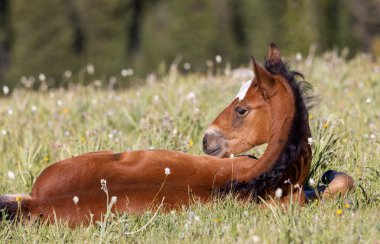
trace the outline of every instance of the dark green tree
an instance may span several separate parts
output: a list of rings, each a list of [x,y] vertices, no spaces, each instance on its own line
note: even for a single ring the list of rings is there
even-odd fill
[[[283,44],[286,49],[288,54],[295,52],[300,52],[304,54],[308,53],[310,45],[316,42],[318,32],[317,31],[317,26],[316,21],[317,17],[313,11],[315,8],[315,0],[286,0],[286,8],[284,8],[285,12],[282,19],[279,20],[284,22]]]
[[[149,4],[144,20],[141,49],[142,51],[136,59],[136,64],[141,68],[146,67],[150,70],[156,66],[163,60],[171,63],[179,54],[184,62],[190,62],[194,68],[204,68],[206,59],[213,59],[216,55],[220,54],[229,59],[235,59],[235,51],[237,48],[233,40],[228,7],[228,2],[224,0],[202,1],[185,0],[183,1],[170,0]]]
[[[10,65],[10,51],[12,40],[12,35],[10,25],[11,24],[10,17],[10,9],[9,11],[10,1],[8,0],[0,0],[0,81],[4,79]]]
[[[88,0],[76,1],[70,0],[73,2],[73,6],[78,15],[78,21],[80,24],[84,45],[81,53],[82,59],[82,65],[89,63],[95,64],[96,72],[100,75],[111,75],[119,73],[124,66],[130,66],[131,64],[126,62],[126,57],[128,46],[128,39],[127,30],[128,20],[127,9],[128,3],[121,0]]]
[[[47,1],[39,0],[33,1],[33,4],[26,4],[21,0],[12,0],[11,8],[12,26],[15,38],[12,47],[12,65],[10,71],[10,78],[15,81],[19,79],[21,75],[31,75],[35,76],[42,72],[47,74],[48,77],[60,77],[65,69],[75,69],[78,65],[78,59],[72,54],[73,37],[74,33],[67,16],[67,7],[64,1],[56,0]]]

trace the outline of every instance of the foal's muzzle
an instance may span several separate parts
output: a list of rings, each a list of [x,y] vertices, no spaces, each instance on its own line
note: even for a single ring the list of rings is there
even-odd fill
[[[206,132],[203,139],[203,150],[206,154],[219,157],[223,157],[226,155],[227,147],[227,142],[224,137],[222,133],[216,130],[209,130],[211,131],[206,131]]]

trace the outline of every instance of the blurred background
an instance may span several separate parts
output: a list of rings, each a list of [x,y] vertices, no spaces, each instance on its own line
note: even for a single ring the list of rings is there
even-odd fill
[[[183,72],[204,71],[215,62],[235,68],[241,65],[247,65],[249,56],[254,54],[259,61],[264,58],[268,44],[273,41],[279,46],[285,55],[306,55],[311,51],[318,55],[328,50],[344,51],[348,59],[359,52],[367,52],[375,57],[380,54],[380,0],[237,0],[35,0],[31,2],[22,0],[0,0],[0,83],[13,87],[34,77],[46,80],[53,86],[60,86],[63,79],[75,75],[79,76],[84,69],[90,74],[95,74],[99,77],[122,76],[145,77],[151,73],[165,72],[174,61]]]

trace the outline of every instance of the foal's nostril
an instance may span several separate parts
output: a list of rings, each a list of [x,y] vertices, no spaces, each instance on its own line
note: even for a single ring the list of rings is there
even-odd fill
[[[207,136],[206,134],[203,138],[203,148],[206,148],[207,146]]]

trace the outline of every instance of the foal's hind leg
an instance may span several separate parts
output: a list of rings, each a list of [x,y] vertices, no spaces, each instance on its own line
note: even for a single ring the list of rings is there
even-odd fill
[[[339,172],[331,170],[328,171],[323,174],[322,178],[322,182],[326,184],[327,186],[318,187],[318,189],[314,190],[309,190],[305,191],[306,198],[310,201],[314,200],[318,198],[325,199],[330,198],[336,195],[341,194],[345,194],[354,187],[354,181],[352,177],[347,174],[343,172]]]
[[[352,177],[347,174],[343,172],[339,172],[331,170],[328,170],[322,177],[322,181],[323,181],[328,184],[325,190],[323,191],[322,198],[328,198],[338,194],[345,194],[352,189],[353,189],[354,185],[354,181]]]

